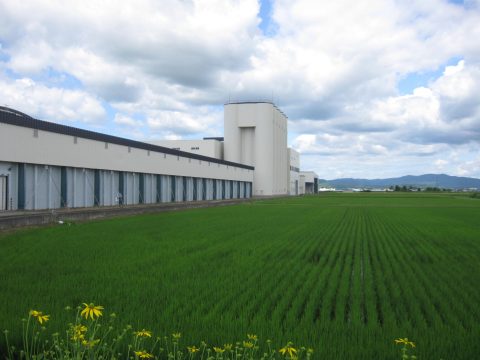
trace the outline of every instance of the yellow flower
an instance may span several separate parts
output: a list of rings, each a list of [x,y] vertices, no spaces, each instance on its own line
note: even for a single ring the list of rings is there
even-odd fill
[[[151,331],[150,331],[143,329],[140,331],[134,332],[134,336],[135,335],[138,337],[149,337],[149,339],[152,335]]]
[[[73,335],[72,336],[71,340],[75,341],[84,340],[84,335],[87,331],[87,327],[83,325],[80,324],[78,325],[73,326],[71,330]]]
[[[287,345],[279,350],[280,354],[287,356],[292,359],[294,359],[296,356],[297,350],[294,348],[292,343],[288,342]]]
[[[213,350],[217,353],[221,354],[226,350],[218,347],[213,347]]]
[[[153,355],[149,353],[144,350],[140,351],[136,351],[134,352],[136,356],[142,359],[149,359],[154,357]]]
[[[191,352],[192,354],[197,352],[201,350],[195,346],[191,346],[193,347],[187,347],[187,348],[190,354]]]
[[[175,333],[173,333],[172,336],[175,340],[177,340],[181,338],[181,333],[179,332]]]
[[[409,338],[399,338],[394,340],[396,344],[404,344],[406,346],[408,345],[412,347],[413,349],[415,346],[416,345],[412,342],[407,339]]]
[[[224,344],[224,349],[227,351],[231,351],[232,349],[232,344]]]
[[[82,343],[85,339],[84,338],[84,334],[80,333],[74,333],[72,337],[71,338],[72,341],[82,341]]]
[[[81,316],[84,316],[86,320],[87,318],[88,320],[89,315],[92,320],[94,320],[96,316],[97,318],[103,315],[101,310],[105,309],[102,307],[104,306],[96,306],[92,303],[88,304],[84,303],[83,302],[84,308],[81,312]]]
[[[251,334],[247,334],[247,338],[250,340],[256,341],[258,339],[257,335]]]
[[[92,348],[100,342],[100,340],[98,339],[94,340],[89,340],[91,341],[84,340],[82,341],[82,345],[86,346],[84,347]]]
[[[80,324],[75,326],[74,325],[73,329],[75,332],[79,332],[83,333],[87,331],[87,327],[83,325]]]
[[[33,310],[32,310],[29,312],[30,316],[36,317],[40,324],[42,324],[45,322],[49,321],[49,319],[50,315],[43,315],[43,313],[39,311]]]
[[[246,348],[253,348],[254,344],[251,342],[243,341],[243,346]]]

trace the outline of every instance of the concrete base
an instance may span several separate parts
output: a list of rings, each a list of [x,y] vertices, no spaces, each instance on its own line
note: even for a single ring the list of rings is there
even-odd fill
[[[56,223],[60,221],[67,222],[78,222],[122,216],[124,216],[153,213],[186,209],[200,208],[232,205],[250,201],[253,199],[233,199],[229,200],[205,201],[169,203],[113,207],[78,208],[74,209],[58,209],[46,211],[14,211],[0,212],[0,230],[6,230],[16,228],[31,226],[37,226]]]

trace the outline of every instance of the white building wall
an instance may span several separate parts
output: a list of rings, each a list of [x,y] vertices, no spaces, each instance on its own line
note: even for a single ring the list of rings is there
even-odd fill
[[[212,139],[205,139],[203,140],[157,140],[149,143],[156,145],[166,147],[171,149],[183,151],[214,158],[219,159],[223,159],[223,142],[218,140]]]
[[[288,175],[289,191],[289,195],[299,195],[299,178],[300,160],[300,156],[298,152],[291,148],[288,148]]]
[[[243,181],[253,181],[253,170],[202,160],[195,159],[114,144],[107,144],[103,142],[44,131],[38,131],[34,137],[34,129],[0,123],[0,161],[35,164],[45,164],[83,168],[122,171],[140,173],[145,173],[225,179],[233,179]]]
[[[234,103],[225,105],[224,117],[224,160],[255,166],[253,195],[279,195],[288,193],[287,154],[287,119],[284,114],[279,111],[277,107],[270,103]]]
[[[299,195],[304,195],[306,193],[305,184],[305,176],[301,174],[299,176]]]

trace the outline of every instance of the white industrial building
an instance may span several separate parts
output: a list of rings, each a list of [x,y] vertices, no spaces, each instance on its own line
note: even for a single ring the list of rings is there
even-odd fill
[[[35,209],[50,209],[66,207],[82,207],[143,204],[169,202],[230,199],[251,197],[254,167],[181,151],[38,120],[14,110],[0,107],[0,210]]]
[[[300,171],[299,174],[299,188],[300,194],[311,194],[318,193],[318,176],[315,172],[311,171]]]
[[[225,138],[205,138],[201,140],[170,140],[145,143],[39,120],[12,109],[0,106],[0,210],[73,208],[82,207],[124,205],[244,198],[255,196],[294,195],[318,192],[317,175],[312,172],[300,172],[300,154],[292,149],[287,149],[287,118],[272,102],[225,103],[224,127]]]

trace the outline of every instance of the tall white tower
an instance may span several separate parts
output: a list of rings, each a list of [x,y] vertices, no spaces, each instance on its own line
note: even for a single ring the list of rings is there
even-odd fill
[[[287,118],[273,103],[265,102],[246,102],[242,103],[229,103],[225,105],[224,118],[224,160],[255,166],[253,195],[259,196],[266,195],[283,195],[288,193],[287,131]]]

